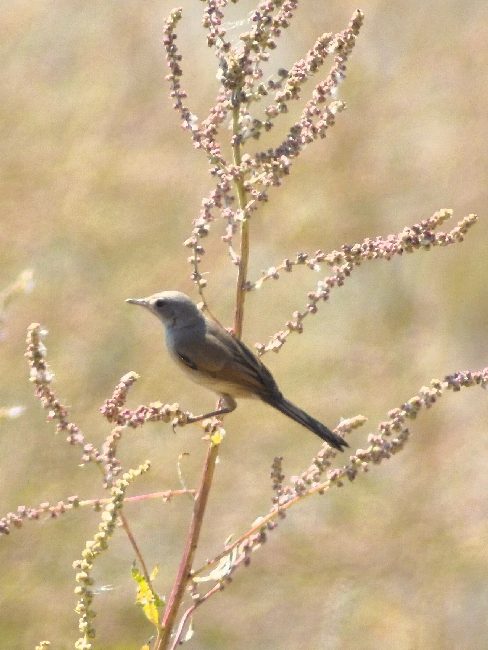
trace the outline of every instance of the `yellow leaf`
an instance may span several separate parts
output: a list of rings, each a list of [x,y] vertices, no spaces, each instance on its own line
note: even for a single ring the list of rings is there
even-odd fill
[[[141,607],[146,617],[151,623],[157,627],[159,626],[159,608],[163,607],[165,603],[163,599],[157,594],[141,572],[134,566],[131,572],[133,578],[137,584],[136,600],[136,604]],[[150,579],[153,580],[156,576],[158,572],[158,567],[156,566],[151,573]]]

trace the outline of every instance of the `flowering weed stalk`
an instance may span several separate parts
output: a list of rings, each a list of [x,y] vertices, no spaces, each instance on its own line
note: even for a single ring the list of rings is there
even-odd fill
[[[206,238],[217,234],[227,251],[230,264],[236,267],[233,334],[241,339],[247,296],[303,265],[317,273],[326,265],[329,273],[316,282],[286,324],[264,344],[257,344],[258,354],[280,350],[292,332],[304,332],[303,321],[329,299],[332,290],[342,287],[360,265],[369,260],[388,260],[409,253],[461,243],[478,218],[471,213],[446,233],[438,230],[453,214],[445,209],[394,234],[369,238],[327,253],[320,249],[310,253],[300,251],[267,268],[258,279],[249,279],[248,267],[252,248],[251,219],[258,217],[261,206],[272,198],[271,188],[281,188],[306,146],[326,138],[345,107],[338,93],[363,22],[363,13],[356,9],[344,30],[320,34],[313,45],[289,70],[277,66],[273,75],[264,74],[284,33],[291,27],[299,0],[262,0],[250,14],[245,31],[232,40],[227,33],[225,16],[228,0],[203,1],[203,27],[217,62],[219,84],[214,103],[202,118],[191,112],[183,82],[183,60],[177,44],[177,31],[183,16],[181,8],[173,10],[165,23],[163,40],[169,72],[170,94],[182,127],[189,134],[192,145],[206,156],[212,187],[202,200],[184,245],[188,248],[191,276],[204,308],[213,314],[206,296],[206,284],[219,278],[202,271]],[[191,639],[194,613],[230,583],[236,570],[251,563],[252,553],[265,547],[269,532],[277,528],[279,521],[307,498],[353,482],[361,474],[398,453],[410,439],[410,423],[424,410],[433,406],[446,391],[472,386],[487,387],[488,369],[459,372],[431,382],[397,408],[367,436],[364,446],[354,451],[341,465],[335,450],[323,445],[301,473],[286,480],[283,457],[276,456],[271,467],[271,506],[236,539],[228,542],[199,567],[194,563],[221,445],[225,435],[221,420],[213,417],[200,423],[207,448],[197,488],[168,489],[129,497],[125,493],[135,478],[149,470],[149,461],[132,470],[123,467],[118,450],[128,432],[152,422],[168,423],[173,429],[192,424],[193,414],[176,403],[153,402],[133,408],[127,407],[129,392],[139,376],[132,371],[123,376],[100,410],[110,429],[100,446],[95,446],[76,423],[71,421],[68,409],[53,390],[54,376],[47,363],[46,332],[37,322],[28,328],[26,353],[35,394],[59,434],[81,452],[81,463],[98,467],[106,496],[90,500],[75,496],[33,507],[20,506],[0,519],[0,536],[22,526],[25,521],[56,517],[88,504],[102,513],[97,533],[86,541],[80,558],[74,562],[80,635],[75,647],[90,650],[95,643],[93,564],[106,549],[119,524],[129,539],[137,562],[132,574],[137,583],[137,600],[154,632],[144,649],[167,650]],[[156,571],[150,572],[124,512],[127,503],[157,498],[165,501],[182,494],[191,496],[193,508],[176,575],[166,600],[158,596],[153,584]],[[285,135],[266,148],[259,148],[262,134],[272,131],[279,120],[286,120],[292,103],[303,102],[299,116],[285,127]],[[334,430],[343,437],[366,423],[360,415],[341,421]],[[27,278],[0,296],[0,319],[10,296],[26,287]],[[49,642],[42,641],[37,647],[48,647]]]

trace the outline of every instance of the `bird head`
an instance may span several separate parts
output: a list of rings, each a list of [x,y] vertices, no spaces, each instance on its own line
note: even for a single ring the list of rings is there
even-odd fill
[[[175,291],[163,291],[144,298],[130,298],[125,301],[128,303],[143,306],[155,315],[167,326],[185,326],[197,320],[201,320],[203,316],[193,301],[183,293]]]

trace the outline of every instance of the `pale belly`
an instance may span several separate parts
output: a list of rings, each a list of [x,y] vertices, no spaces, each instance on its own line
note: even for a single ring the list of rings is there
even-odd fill
[[[210,377],[188,367],[177,358],[174,359],[180,369],[194,382],[219,395],[230,395],[236,398],[252,398],[257,399],[258,397],[247,389],[234,383],[224,382],[212,377]]]

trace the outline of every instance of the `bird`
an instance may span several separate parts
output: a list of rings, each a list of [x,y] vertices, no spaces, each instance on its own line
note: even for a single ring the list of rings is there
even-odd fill
[[[284,397],[270,371],[243,342],[234,336],[217,322],[206,317],[193,301],[185,294],[178,291],[163,291],[144,298],[128,298],[126,302],[144,307],[160,319],[165,328],[166,345],[171,356],[177,364],[192,380],[217,394],[221,399],[218,410],[192,418],[191,422],[232,412],[237,406],[236,398],[258,398],[314,433],[334,448],[340,451],[349,446],[344,439]]]

